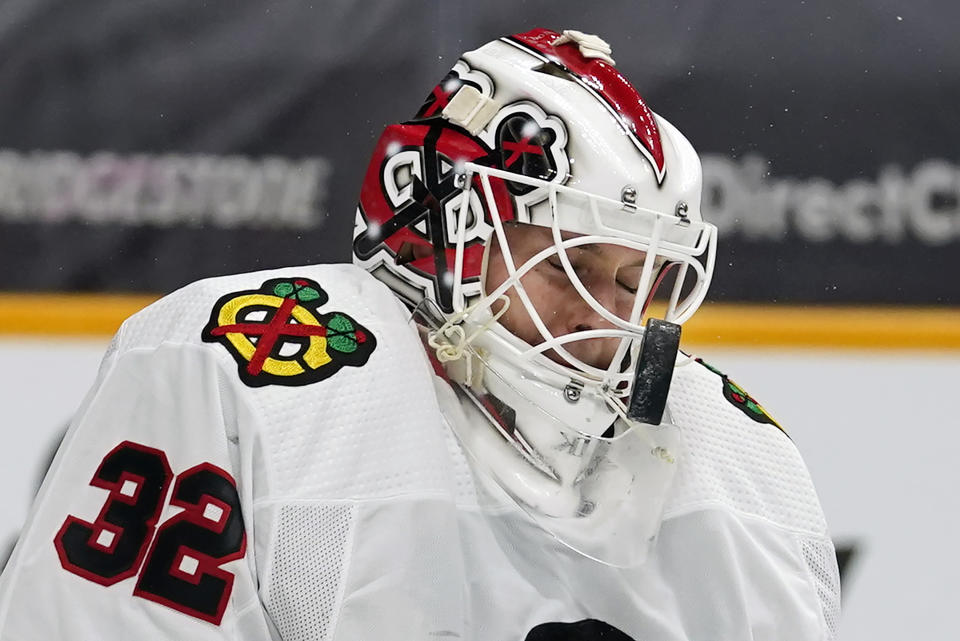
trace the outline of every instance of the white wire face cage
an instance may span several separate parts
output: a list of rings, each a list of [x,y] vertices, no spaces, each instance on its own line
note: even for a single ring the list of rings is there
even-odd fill
[[[569,187],[471,163],[463,163],[460,182],[466,193],[459,213],[455,250],[454,288],[455,314],[464,325],[491,332],[512,348],[512,357],[525,367],[538,366],[585,384],[599,384],[606,389],[624,391],[632,382],[632,350],[643,336],[644,314],[658,285],[669,270],[676,270],[664,311],[664,319],[679,324],[690,318],[705,298],[715,261],[716,228],[679,207],[676,212],[659,212]],[[587,246],[617,246],[643,253],[643,264],[632,307],[625,318],[606,308],[591,293],[571,263],[570,249]],[[604,329],[592,329],[557,335],[551,332],[543,316],[550,311],[537,309],[521,279],[541,262],[556,255],[572,287],[591,309],[613,327]],[[541,189],[547,194],[545,206],[536,208],[521,221],[550,228],[553,242],[519,265],[515,260],[508,235],[492,195],[491,180],[511,180]],[[478,176],[490,214],[491,232],[486,244],[479,297],[471,297],[461,283],[464,231],[475,177]],[[537,345],[524,342],[494,319],[493,306],[512,290],[541,336]],[[618,350],[605,369],[577,358],[565,347],[572,342],[613,337],[619,340]],[[490,292],[484,288],[492,238],[496,238],[508,277]],[[562,363],[543,355],[550,351],[559,356]],[[479,334],[473,339],[483,341]]]

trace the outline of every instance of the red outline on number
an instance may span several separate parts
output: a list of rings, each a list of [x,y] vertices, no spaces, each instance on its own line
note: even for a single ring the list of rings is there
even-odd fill
[[[134,588],[134,595],[166,606],[188,615],[217,625],[221,623],[232,589],[235,577],[233,573],[219,568],[224,564],[244,557],[246,548],[246,531],[244,527],[240,549],[235,553],[217,559],[182,546],[173,560],[177,564],[169,569],[170,575],[197,585],[202,576],[206,574],[225,580],[225,587],[215,614],[211,616],[160,596]],[[229,517],[230,506],[209,495],[203,495],[203,499],[196,505],[175,499],[182,479],[202,469],[208,469],[225,478],[236,488],[236,481],[230,474],[218,466],[205,462],[188,469],[178,475],[172,491],[170,504],[184,508],[184,511],[170,518],[161,525],[151,544],[147,559],[152,555],[161,532],[167,526],[186,521],[215,532],[222,532]],[[185,554],[183,550],[189,550],[189,556],[198,560],[198,568],[192,577],[179,571],[179,562]],[[203,510],[209,503],[225,509],[218,528],[211,526],[212,522],[203,516]]]
[[[174,476],[164,451],[129,441],[123,441],[107,453],[102,459],[89,485],[108,490],[109,494],[104,502],[99,514],[92,523],[71,515],[67,517],[54,538],[54,544],[62,566],[66,570],[83,578],[104,586],[110,586],[138,574],[155,533],[156,524],[165,505],[170,479]],[[145,481],[144,477],[123,472],[117,482],[109,482],[99,478],[105,461],[124,447],[158,455],[167,473],[152,517],[145,521],[146,533],[138,555],[131,567],[128,571],[112,577],[103,577],[73,564],[67,556],[62,544],[62,537],[68,527],[75,522],[93,530],[88,544],[92,544],[95,549],[102,552],[112,552],[115,548],[124,532],[123,528],[102,520],[113,500],[130,505],[136,504]],[[108,550],[94,542],[102,529],[114,532],[116,536]],[[133,497],[129,497],[119,492],[126,480],[138,480],[138,488]],[[99,525],[101,522],[109,526]]]

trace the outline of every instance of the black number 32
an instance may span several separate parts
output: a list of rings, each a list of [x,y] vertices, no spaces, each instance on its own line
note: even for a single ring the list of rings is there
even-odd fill
[[[110,492],[97,518],[90,523],[71,515],[66,518],[54,541],[62,566],[69,571],[106,587],[139,574],[133,595],[148,599],[217,625],[221,622],[233,586],[234,574],[220,568],[223,563],[244,557],[246,543],[236,483],[226,471],[207,462],[178,474],[169,503],[184,509],[157,527],[172,476],[166,455],[159,450],[125,440],[109,452],[101,462],[90,484]]]

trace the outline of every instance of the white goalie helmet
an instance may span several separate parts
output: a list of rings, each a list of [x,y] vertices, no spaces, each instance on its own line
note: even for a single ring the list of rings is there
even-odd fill
[[[714,267],[716,227],[701,220],[701,163],[691,144],[669,122],[650,111],[636,90],[615,68],[610,46],[594,35],[539,29],[496,40],[463,55],[410,121],[387,127],[377,144],[362,186],[354,237],[354,261],[388,284],[418,314],[432,358],[441,363],[462,402],[449,421],[467,450],[529,514],[564,543],[589,557],[618,566],[641,563],[658,529],[663,502],[677,464],[677,429],[661,416],[679,336],[668,329],[689,319],[704,299]],[[580,275],[572,255],[611,247],[637,256],[627,287],[630,303],[613,308]],[[549,310],[531,293],[526,276],[546,261],[565,274],[571,296],[579,299],[596,322],[558,330]],[[667,322],[667,349],[643,349],[655,343],[645,324],[654,314]],[[597,340],[613,346],[603,362],[583,357],[576,344]],[[517,230],[535,227],[542,242],[531,251],[516,253]],[[521,335],[509,320],[521,313],[531,332]],[[659,394],[659,412],[640,407],[651,393]]]

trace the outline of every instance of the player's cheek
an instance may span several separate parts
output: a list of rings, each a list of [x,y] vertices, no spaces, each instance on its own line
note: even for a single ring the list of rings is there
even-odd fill
[[[505,293],[510,301],[510,306],[506,313],[501,317],[500,322],[505,328],[517,337],[532,345],[542,343],[542,338],[516,290],[512,288]]]
[[[529,295],[541,317],[545,320],[559,316],[561,312],[577,293],[566,274],[543,261],[527,274],[521,282]]]
[[[616,314],[618,318],[627,319],[630,317],[637,294],[629,291],[619,286],[616,295],[616,300],[615,309],[611,310]]]

